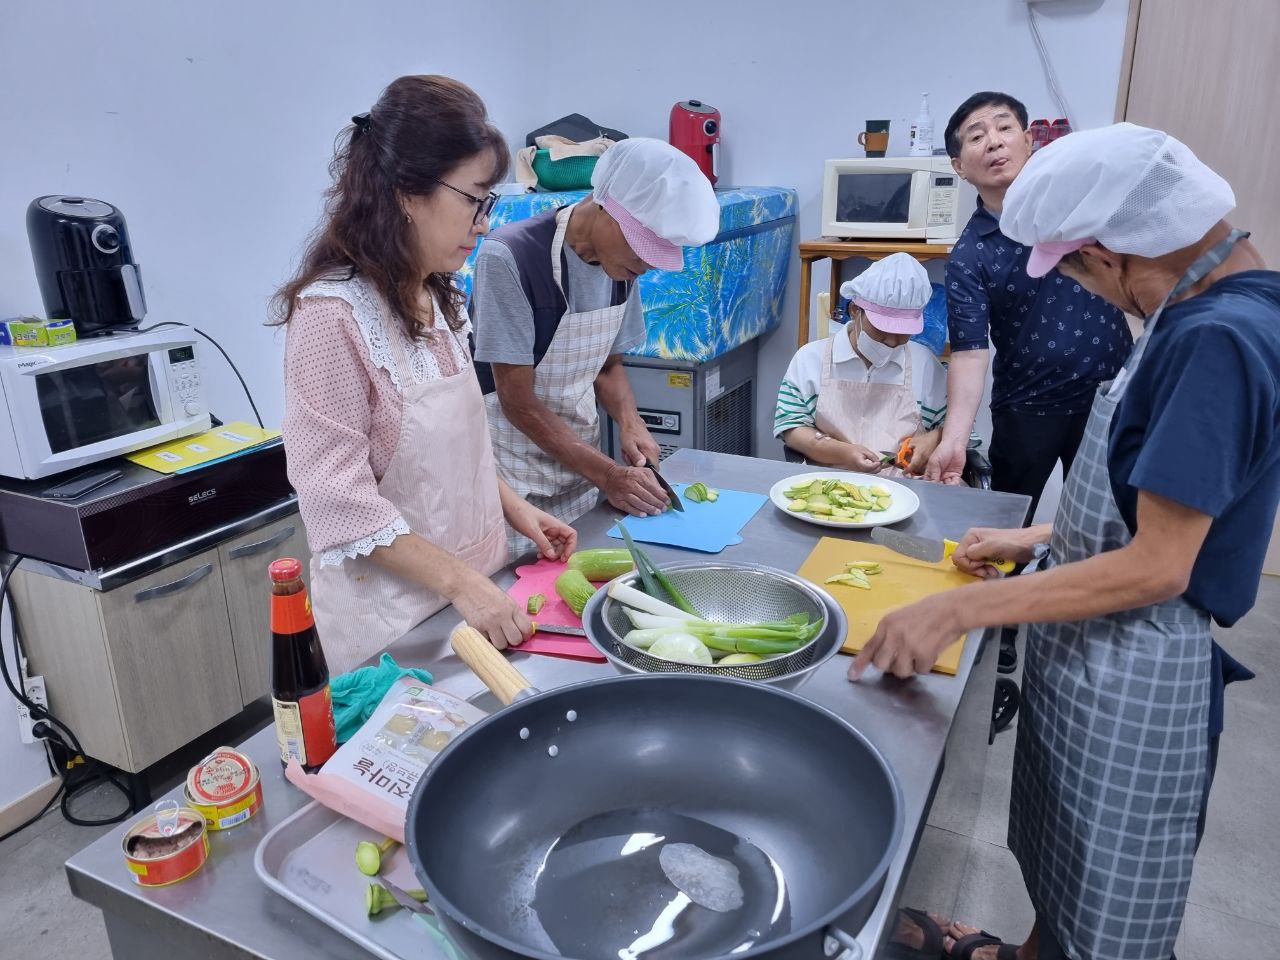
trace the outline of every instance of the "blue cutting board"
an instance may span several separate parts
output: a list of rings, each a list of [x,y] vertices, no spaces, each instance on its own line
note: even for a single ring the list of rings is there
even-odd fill
[[[719,553],[728,546],[743,542],[739,532],[768,499],[767,495],[719,488],[719,499],[713,503],[696,503],[685,497],[686,483],[672,483],[685,506],[684,513],[672,510],[655,517],[628,518],[625,525],[636,541],[674,546],[709,553]],[[622,539],[619,527],[615,524],[607,533],[611,538]]]

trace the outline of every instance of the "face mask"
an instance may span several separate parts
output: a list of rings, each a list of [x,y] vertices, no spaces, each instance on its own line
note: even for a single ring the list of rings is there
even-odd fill
[[[858,351],[865,357],[873,368],[879,368],[899,357],[906,348],[905,344],[898,347],[893,347],[874,339],[864,329],[859,331],[856,342]]]

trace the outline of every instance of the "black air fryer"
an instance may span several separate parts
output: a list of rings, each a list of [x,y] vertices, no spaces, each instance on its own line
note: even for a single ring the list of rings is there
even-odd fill
[[[136,328],[147,312],[138,267],[134,261],[123,214],[112,205],[96,199],[54,195],[37,198],[28,207],[26,223],[35,269],[48,319],[71,319],[80,338]]]

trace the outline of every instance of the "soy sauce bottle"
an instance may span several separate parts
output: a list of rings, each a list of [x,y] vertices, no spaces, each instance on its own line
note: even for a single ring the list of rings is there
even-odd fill
[[[280,558],[269,564],[271,587],[272,670],[271,687],[276,732],[282,765],[295,758],[307,772],[315,772],[336,750],[336,732],[331,699],[328,668],[315,626],[310,600],[301,578],[302,564],[295,558]]]

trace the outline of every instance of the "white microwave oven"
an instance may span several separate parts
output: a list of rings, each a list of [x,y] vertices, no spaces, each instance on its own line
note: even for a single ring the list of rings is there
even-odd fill
[[[822,234],[827,237],[920,241],[938,243],[954,243],[976,208],[977,191],[954,172],[947,157],[883,157],[827,160],[825,164],[822,200]]]
[[[36,479],[210,429],[211,422],[203,392],[195,341],[181,335],[179,327],[160,331],[119,334],[88,339],[57,347],[0,347],[0,476]]]

